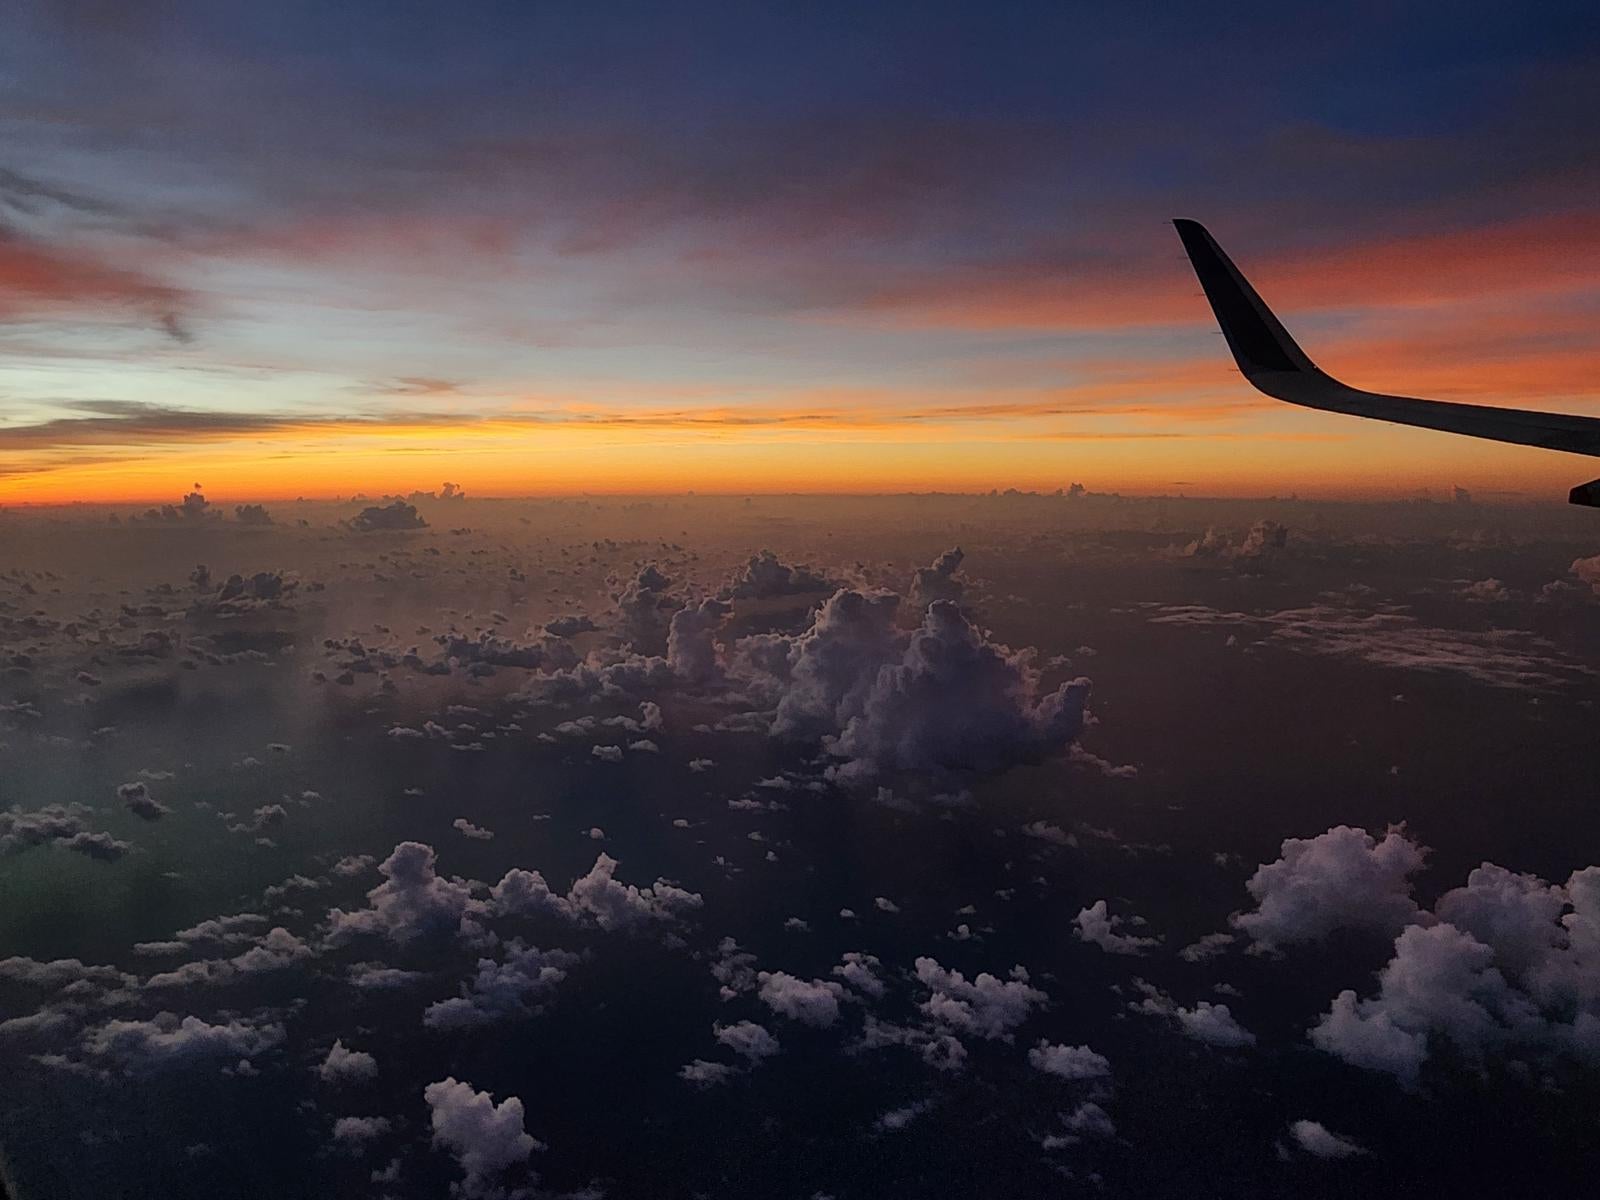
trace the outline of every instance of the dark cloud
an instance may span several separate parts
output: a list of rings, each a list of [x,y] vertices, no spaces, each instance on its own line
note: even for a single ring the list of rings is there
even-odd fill
[[[357,532],[408,531],[427,527],[428,522],[420,516],[415,506],[402,500],[397,499],[386,505],[366,507],[349,522],[351,528]]]

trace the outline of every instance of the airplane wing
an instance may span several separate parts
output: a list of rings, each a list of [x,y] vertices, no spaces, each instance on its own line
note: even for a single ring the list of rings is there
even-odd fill
[[[1236,362],[1248,382],[1267,395],[1301,406],[1500,441],[1600,457],[1600,419],[1578,416],[1378,394],[1349,387],[1320,370],[1309,359],[1207,230],[1196,221],[1179,219],[1173,222]],[[1600,508],[1600,479],[1571,489],[1570,503]]]

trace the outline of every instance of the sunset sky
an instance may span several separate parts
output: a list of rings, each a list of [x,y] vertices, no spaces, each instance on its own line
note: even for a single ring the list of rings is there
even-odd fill
[[[1600,472],[1579,458],[1298,411],[1253,394],[1234,370],[1167,219],[1205,221],[1322,367],[1359,387],[1581,413],[1600,413],[1600,33],[1591,4],[1478,4],[1371,6],[1363,17],[1310,4],[1230,5],[1225,19],[1173,5],[544,5],[108,0],[24,0],[0,21],[0,503],[172,500],[198,481],[214,500],[373,495],[458,482],[472,494],[1053,489],[1077,480],[1100,491],[1390,496],[1463,487],[1544,500]]]

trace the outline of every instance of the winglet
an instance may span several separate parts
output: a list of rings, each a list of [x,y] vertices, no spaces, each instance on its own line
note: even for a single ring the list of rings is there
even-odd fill
[[[1205,228],[1194,220],[1176,219],[1173,223],[1241,372],[1248,378],[1267,373],[1316,373],[1317,369]]]

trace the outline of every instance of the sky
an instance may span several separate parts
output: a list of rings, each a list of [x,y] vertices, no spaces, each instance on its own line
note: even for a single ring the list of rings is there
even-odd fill
[[[1557,501],[1586,469],[1569,457],[1294,410],[1252,393],[1235,372],[1166,220],[1180,215],[1205,221],[1321,366],[1357,387],[1584,413],[1600,403],[1599,33],[1589,4],[1232,4],[1226,11],[1152,4],[605,5],[21,0],[0,21],[0,503],[172,500],[197,483],[225,501],[404,493],[450,478],[474,494],[1052,490],[1078,480],[1104,492],[1351,497],[1470,491]]]

